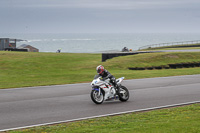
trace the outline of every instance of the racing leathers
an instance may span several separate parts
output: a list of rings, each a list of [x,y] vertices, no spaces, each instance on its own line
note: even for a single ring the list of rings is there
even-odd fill
[[[117,90],[116,90],[118,93],[119,88],[117,84],[116,79],[113,75],[109,74],[111,73],[105,69],[104,70],[101,74],[99,74],[103,79],[104,80],[108,78],[110,79],[110,81],[114,86]]]

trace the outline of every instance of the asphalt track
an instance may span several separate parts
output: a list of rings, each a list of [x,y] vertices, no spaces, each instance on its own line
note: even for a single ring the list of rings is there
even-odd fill
[[[76,120],[103,116],[142,110],[178,105],[183,103],[184,104],[200,102],[200,75],[188,75],[186,76],[179,76],[169,77],[126,80],[121,84],[125,85],[129,89],[130,93],[130,98],[128,102],[113,101],[105,102],[101,105],[97,105],[92,102],[90,98],[90,94],[91,88],[89,83],[76,84],[62,85],[51,86],[35,87],[19,88],[11,89],[0,89],[0,131],[4,131],[14,129],[36,126],[55,123],[71,121]]]

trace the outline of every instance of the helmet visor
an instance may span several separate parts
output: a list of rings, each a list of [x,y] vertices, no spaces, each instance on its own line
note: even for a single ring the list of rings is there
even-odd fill
[[[99,69],[98,68],[97,73],[101,74],[104,70],[105,69]]]
[[[99,69],[98,68],[97,73],[99,73],[103,70]]]

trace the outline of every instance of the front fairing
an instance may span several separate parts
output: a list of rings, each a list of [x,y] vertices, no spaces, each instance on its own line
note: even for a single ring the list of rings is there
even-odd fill
[[[95,75],[94,79],[91,84],[93,86],[100,86],[106,83],[107,84],[111,83],[110,82],[110,79],[109,78],[105,80],[102,80],[102,76],[98,75]]]
[[[101,77],[100,75],[95,75],[94,79],[91,84],[93,86],[99,86],[103,84],[103,80],[102,82]]]
[[[91,84],[93,86],[102,86],[100,85],[105,84],[104,80],[103,82],[99,77],[98,79],[94,79]]]

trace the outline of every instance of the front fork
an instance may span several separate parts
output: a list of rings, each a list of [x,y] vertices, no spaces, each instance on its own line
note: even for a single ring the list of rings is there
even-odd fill
[[[98,91],[98,95],[99,97],[101,93],[101,89],[98,87],[93,87],[93,91],[94,90]]]

